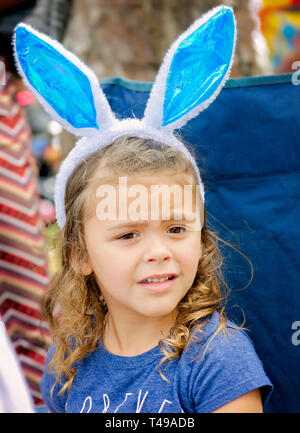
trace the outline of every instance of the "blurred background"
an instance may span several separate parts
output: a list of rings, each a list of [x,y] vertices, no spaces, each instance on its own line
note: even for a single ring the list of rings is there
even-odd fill
[[[237,20],[238,34],[236,53],[230,78],[235,78],[292,73],[296,69],[295,62],[300,61],[300,0],[125,0],[6,0],[0,2],[0,56],[5,65],[0,71],[0,149],[1,153],[0,194],[4,197],[0,209],[0,251],[1,257],[0,312],[18,355],[36,405],[44,404],[38,388],[47,349],[51,340],[46,324],[40,325],[39,301],[57,267],[55,252],[49,248],[48,237],[56,231],[53,195],[55,176],[61,161],[74,145],[76,138],[63,130],[57,122],[51,120],[28,90],[24,88],[14,67],[11,42],[12,30],[18,22],[27,22],[37,29],[60,41],[86,63],[95,73],[100,80],[113,77],[118,77],[145,82],[153,81],[166,51],[177,36],[206,11],[220,4],[232,6]]]

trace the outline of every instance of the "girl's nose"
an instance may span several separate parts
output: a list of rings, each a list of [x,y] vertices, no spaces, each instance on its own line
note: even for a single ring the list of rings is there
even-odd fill
[[[149,243],[149,245],[144,255],[144,261],[148,262],[153,261],[165,261],[169,260],[172,256],[172,254],[169,248],[162,241],[156,240],[152,238]]]

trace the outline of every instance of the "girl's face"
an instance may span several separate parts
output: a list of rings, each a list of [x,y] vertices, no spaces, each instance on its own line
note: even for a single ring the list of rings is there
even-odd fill
[[[201,245],[201,232],[200,227],[193,225],[193,221],[174,219],[173,211],[179,210],[178,205],[171,201],[170,218],[155,219],[151,213],[155,206],[149,199],[154,195],[150,185],[166,185],[171,188],[175,184],[180,184],[176,176],[162,175],[156,176],[127,177],[127,188],[136,185],[142,185],[143,191],[148,193],[148,219],[139,217],[137,221],[133,221],[132,212],[137,195],[127,199],[127,217],[123,219],[117,218],[99,219],[100,211],[100,201],[95,196],[95,210],[85,222],[85,236],[88,258],[83,267],[83,274],[94,272],[95,277],[110,311],[116,315],[125,315],[131,320],[147,317],[157,318],[171,314],[193,284],[202,250]],[[110,199],[117,202],[109,209],[115,209],[118,217],[121,204],[119,200],[121,194],[119,184],[114,187],[117,193],[115,198],[112,193]],[[194,212],[196,212],[195,205],[195,194],[193,194]],[[158,205],[161,212],[162,206],[162,199]],[[181,184],[181,190],[183,195],[183,189]]]

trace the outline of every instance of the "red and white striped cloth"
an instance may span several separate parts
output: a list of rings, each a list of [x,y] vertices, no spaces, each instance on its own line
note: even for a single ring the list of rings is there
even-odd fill
[[[39,206],[40,198],[37,178],[36,163],[32,153],[32,143],[31,132],[22,108],[17,98],[17,90],[13,77],[6,71],[6,84],[0,87],[0,313],[5,324],[8,335],[17,354],[22,370],[30,388],[35,406],[43,403],[39,385],[44,366],[46,354],[51,340],[49,331],[45,323],[41,322],[40,307],[41,298],[48,286],[50,277],[47,260],[47,253],[44,235],[44,223],[41,217]]]

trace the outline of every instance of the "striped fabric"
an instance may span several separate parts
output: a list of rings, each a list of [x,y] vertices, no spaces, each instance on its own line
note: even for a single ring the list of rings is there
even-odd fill
[[[6,84],[0,87],[0,313],[6,326],[7,332],[15,349],[25,377],[29,385],[35,405],[43,404],[39,385],[45,361],[47,350],[51,341],[50,334],[45,323],[41,322],[40,311],[40,304],[41,298],[49,283],[50,276],[47,261],[47,253],[44,237],[44,225],[39,212],[39,192],[36,174],[36,167],[31,147],[32,146],[31,135],[24,113],[17,99],[17,92],[14,79],[6,72]]]

